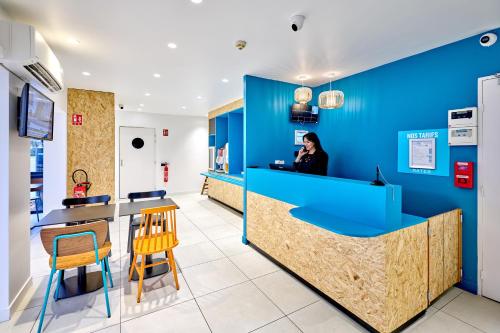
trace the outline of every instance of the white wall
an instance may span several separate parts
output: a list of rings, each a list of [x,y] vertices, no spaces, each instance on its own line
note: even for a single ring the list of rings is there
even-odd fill
[[[163,181],[163,170],[159,164],[164,161],[169,162],[169,181],[166,187],[167,193],[177,193],[199,191],[203,180],[199,173],[207,170],[208,160],[208,121],[206,117],[194,117],[163,115],[140,112],[116,111],[116,118],[116,193],[118,198],[119,192],[119,127],[122,126],[155,128],[156,132],[157,145],[156,150],[157,169],[156,188],[165,189]],[[161,131],[165,128],[169,130],[169,136],[163,137]]]
[[[8,110],[8,112],[1,112],[0,131],[1,135],[0,152],[0,200],[1,204],[0,217],[0,252],[4,257],[3,271],[0,277],[0,321],[9,319],[11,308],[18,295],[30,279],[30,208],[29,204],[30,190],[30,158],[29,154],[30,144],[29,139],[19,137],[17,130],[17,100],[23,86],[23,82],[0,66],[0,92],[1,110]]]

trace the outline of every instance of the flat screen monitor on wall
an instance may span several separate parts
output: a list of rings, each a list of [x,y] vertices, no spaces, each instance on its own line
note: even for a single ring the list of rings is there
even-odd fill
[[[23,88],[21,96],[19,100],[19,119],[18,126],[19,136],[42,140],[53,140],[54,102],[29,84],[25,84]]]
[[[290,111],[290,121],[294,122],[305,123],[319,123],[319,111],[317,106],[312,106],[305,104],[293,104]]]

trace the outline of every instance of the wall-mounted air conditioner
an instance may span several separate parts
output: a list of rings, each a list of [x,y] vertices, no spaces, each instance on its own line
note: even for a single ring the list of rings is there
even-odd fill
[[[0,21],[0,62],[10,71],[18,76],[25,81],[40,87],[44,87],[53,92],[61,91],[63,88],[63,70],[58,59],[45,41],[41,34],[32,26],[24,24],[6,21]]]

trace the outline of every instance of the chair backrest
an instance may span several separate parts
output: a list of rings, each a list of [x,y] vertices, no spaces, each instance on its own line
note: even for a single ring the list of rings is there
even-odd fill
[[[166,192],[165,190],[154,190],[156,191],[138,192],[132,192],[128,194],[128,199],[132,202],[136,199],[154,198],[157,197],[164,199]]]
[[[106,221],[99,221],[96,222],[67,227],[47,228],[43,228],[40,233],[41,240],[44,247],[48,254],[52,256],[53,255],[54,245],[53,241],[55,237],[63,235],[68,235],[91,231],[95,232],[97,243],[97,247],[100,248],[104,243],[107,237],[108,231],[108,226]],[[95,250],[93,238],[91,235],[83,235],[74,238],[60,239],[57,242],[57,256],[62,256],[73,255],[87,252]]]
[[[141,221],[137,239],[136,248],[141,249],[145,241],[149,241],[150,246],[157,249],[157,245],[163,249],[173,247],[177,241],[176,226],[176,205],[171,205],[169,206],[165,206],[145,209],[141,209]]]
[[[79,198],[67,198],[62,200],[62,205],[63,205],[67,208],[69,208],[80,205],[87,205],[91,204],[104,203],[104,205],[108,205],[108,204],[111,199],[112,198],[108,195],[102,195],[98,196],[95,196]]]

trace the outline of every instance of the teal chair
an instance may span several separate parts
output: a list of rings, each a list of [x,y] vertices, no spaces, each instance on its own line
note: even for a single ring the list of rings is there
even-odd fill
[[[43,322],[51,286],[54,275],[58,270],[58,276],[56,289],[53,297],[57,301],[59,297],[59,290],[62,278],[62,271],[73,268],[90,265],[94,263],[101,266],[102,275],[108,318],[111,316],[108,294],[108,285],[107,274],[109,278],[110,287],[113,288],[113,283],[111,273],[109,266],[108,257],[111,250],[111,242],[106,241],[108,234],[108,228],[107,220],[67,227],[53,228],[46,228],[42,229],[40,234],[43,246],[50,256],[49,263],[51,271],[40,316],[38,329],[38,333],[42,332]]]

